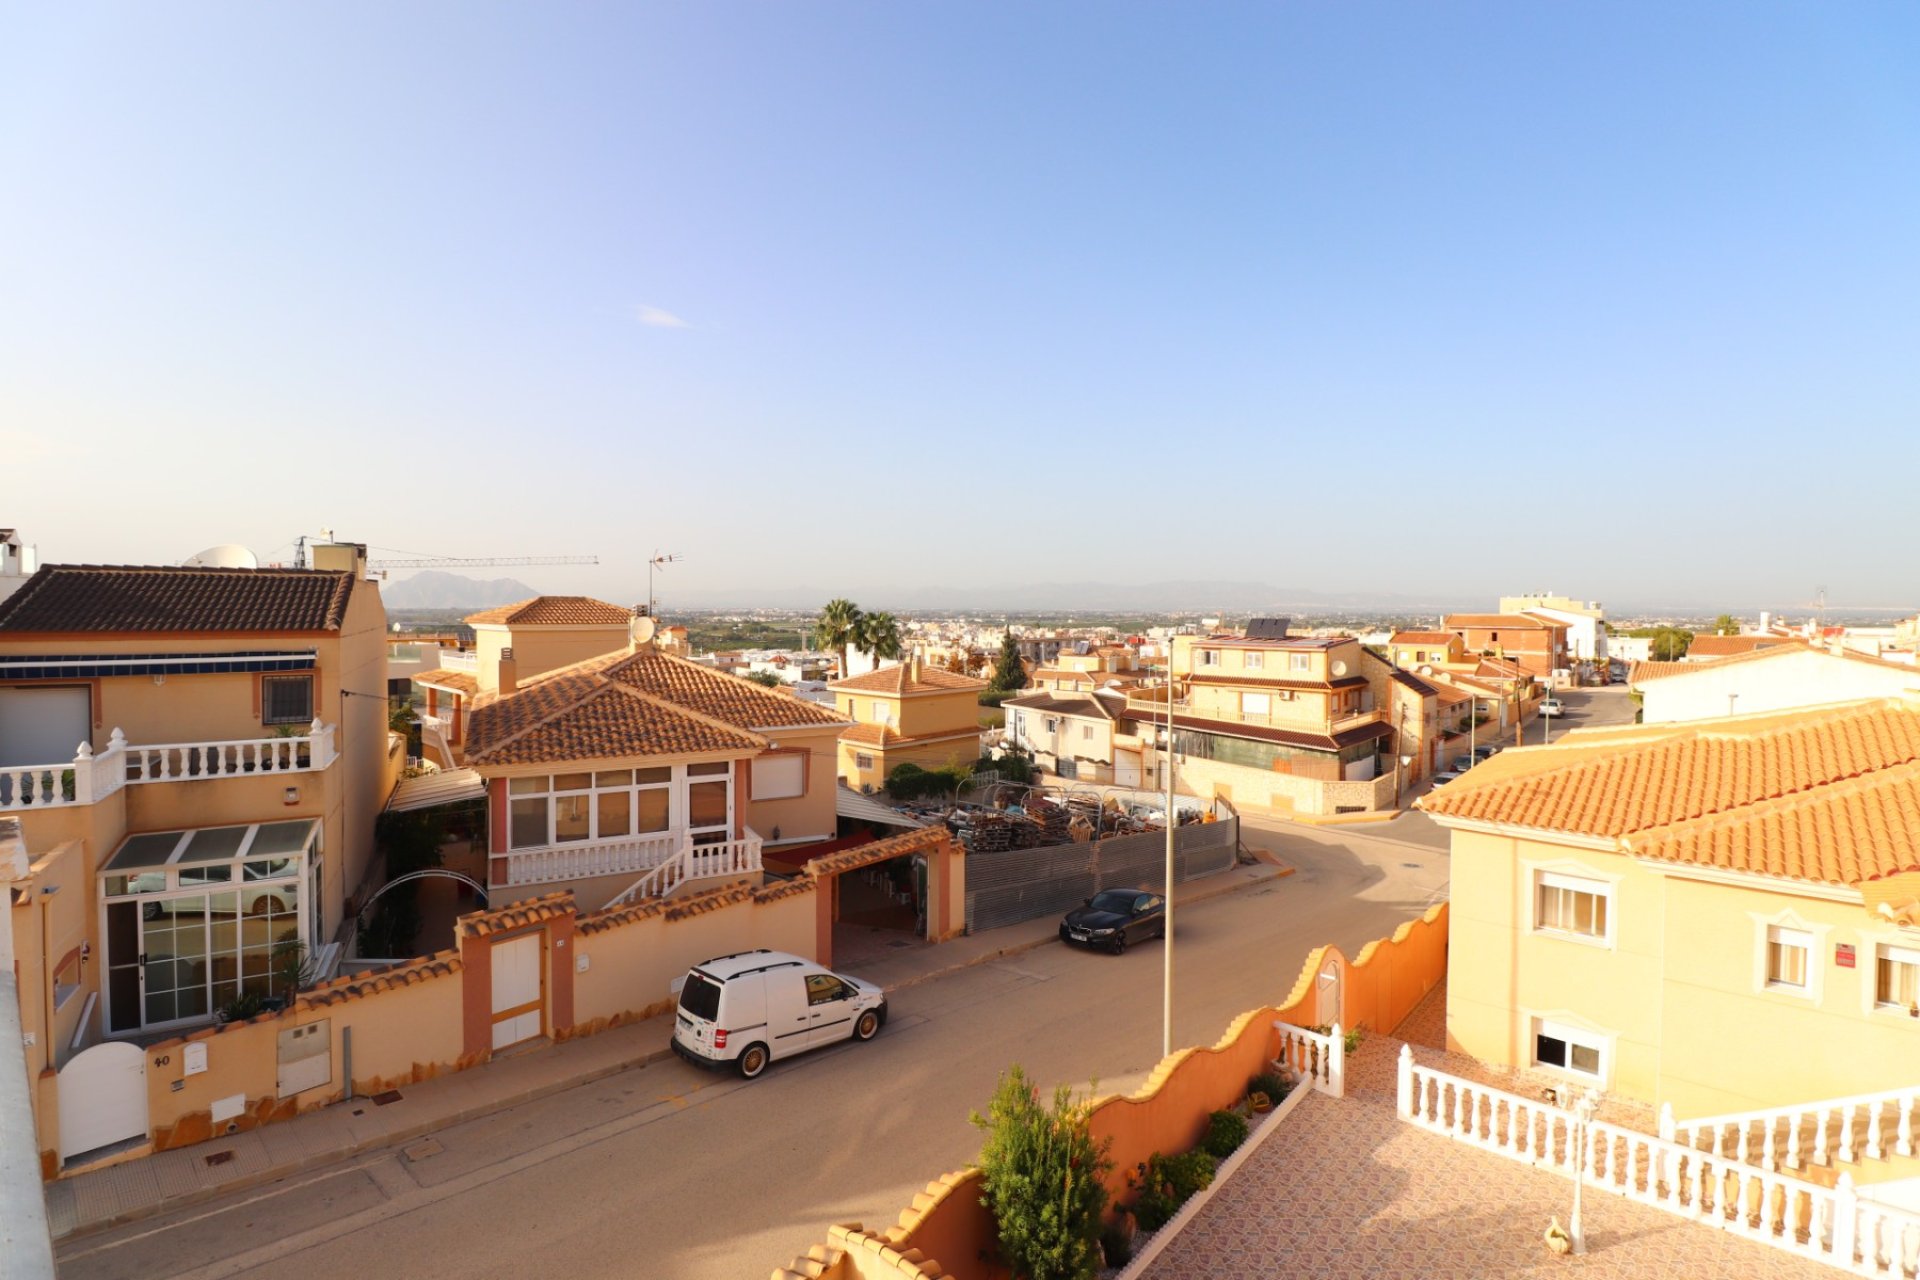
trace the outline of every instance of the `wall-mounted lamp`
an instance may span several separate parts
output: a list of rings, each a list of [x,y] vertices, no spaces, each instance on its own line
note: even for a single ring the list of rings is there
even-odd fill
[[[299,803],[300,795],[298,787],[290,786],[284,789],[283,798],[284,805],[294,805]]]
[[[164,685],[166,678],[165,673],[154,673],[151,678],[154,685]]]

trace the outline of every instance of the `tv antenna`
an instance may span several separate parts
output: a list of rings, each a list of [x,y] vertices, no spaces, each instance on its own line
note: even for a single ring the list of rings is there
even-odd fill
[[[648,584],[648,617],[655,617],[654,573],[657,568],[663,570],[669,564],[681,561],[685,558],[678,554],[664,554],[657,550],[648,560],[649,577]]]

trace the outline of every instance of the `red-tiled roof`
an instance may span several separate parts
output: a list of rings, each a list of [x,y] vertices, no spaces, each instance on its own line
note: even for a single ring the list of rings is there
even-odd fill
[[[1390,640],[1391,645],[1448,645],[1460,639],[1454,633],[1446,631],[1403,631],[1394,633]]]
[[[632,610],[588,597],[578,596],[539,596],[475,613],[464,618],[467,624],[535,626],[626,626],[634,616]]]
[[[353,573],[341,570],[205,568],[138,566],[50,565],[41,568],[0,605],[0,633],[131,633],[210,632],[255,633],[336,631],[341,627],[354,585]]]
[[[1747,717],[1571,734],[1557,746],[1508,750],[1418,805],[1439,816],[1620,840],[1622,850],[1653,858],[1847,885],[1920,867],[1920,705],[1905,699],[1886,699]]]
[[[1746,654],[1759,650],[1785,645],[1800,645],[1800,641],[1792,637],[1761,634],[1725,635],[1703,633],[1695,635],[1688,648],[1688,656],[1698,658],[1719,657]]]
[[[1471,629],[1522,630],[1540,630],[1567,629],[1567,625],[1556,620],[1540,618],[1525,614],[1456,614],[1447,616],[1444,620],[1445,626],[1453,630]]]
[[[906,662],[833,682],[828,686],[835,690],[889,694],[900,696],[924,693],[965,691],[978,692],[987,689],[988,681],[915,662]]]
[[[411,676],[412,683],[455,692],[469,699],[478,693],[478,679],[473,673],[442,668],[418,673]]]

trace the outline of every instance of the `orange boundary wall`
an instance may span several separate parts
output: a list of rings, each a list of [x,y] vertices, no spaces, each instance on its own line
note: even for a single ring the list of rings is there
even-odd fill
[[[1248,1080],[1273,1058],[1278,1048],[1274,1022],[1313,1026],[1323,1021],[1317,980],[1329,964],[1337,965],[1343,1025],[1384,1032],[1393,1030],[1446,975],[1448,908],[1443,902],[1398,928],[1390,938],[1369,942],[1351,962],[1336,946],[1322,946],[1309,955],[1284,1003],[1253,1009],[1234,1018],[1215,1045],[1187,1047],[1163,1059],[1135,1093],[1100,1098],[1089,1117],[1095,1138],[1110,1140],[1108,1187],[1117,1204],[1127,1196],[1127,1173],[1153,1153],[1189,1150],[1204,1133],[1208,1115],[1242,1098]],[[896,1227],[869,1233],[856,1223],[831,1227],[828,1243],[772,1273],[774,1280],[795,1280],[806,1275],[873,1280],[1005,1280],[1005,1269],[991,1263],[996,1235],[990,1213],[981,1205],[978,1170],[966,1169],[933,1181],[900,1215]]]

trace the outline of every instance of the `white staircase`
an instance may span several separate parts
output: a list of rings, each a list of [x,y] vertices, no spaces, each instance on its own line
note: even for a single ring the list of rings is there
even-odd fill
[[[762,839],[748,828],[743,838],[710,844],[689,844],[650,870],[632,885],[607,903],[607,907],[617,907],[648,898],[664,898],[684,882],[700,879],[757,874],[762,868]]]
[[[1915,1110],[1920,1110],[1920,1085],[1903,1089],[1676,1122],[1669,1106],[1663,1106],[1660,1118],[1661,1137],[1685,1146],[1771,1171],[1801,1172],[1914,1155],[1920,1136]]]

